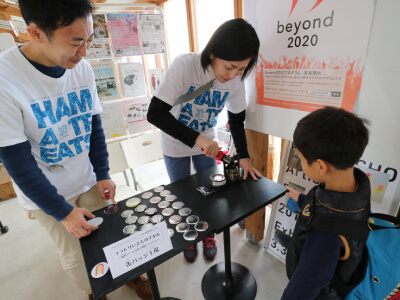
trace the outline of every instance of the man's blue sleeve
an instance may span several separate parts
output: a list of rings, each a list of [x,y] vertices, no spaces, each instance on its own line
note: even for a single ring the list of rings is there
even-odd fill
[[[66,202],[63,196],[59,195],[56,189],[49,181],[38,166],[31,152],[31,144],[27,141],[25,142],[5,147],[0,147],[0,159],[11,177],[25,195],[47,214],[52,216],[58,221],[62,220],[72,211],[73,206]]]
[[[94,172],[96,175],[97,181],[108,179],[110,179],[109,171],[108,154],[104,131],[102,127],[101,119],[99,114],[92,116],[92,131],[90,139],[90,145],[89,158],[91,163],[93,167]]]

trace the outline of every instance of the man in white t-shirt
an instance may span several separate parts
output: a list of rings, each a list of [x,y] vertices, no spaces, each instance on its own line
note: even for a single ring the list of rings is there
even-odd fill
[[[114,203],[115,185],[108,173],[108,154],[100,117],[101,108],[96,89],[95,80],[92,68],[83,58],[93,38],[93,23],[92,19],[93,3],[89,0],[20,0],[19,4],[31,38],[30,42],[20,47],[14,47],[0,54],[0,159],[12,178],[19,202],[26,210],[29,218],[37,221],[54,242],[60,255],[62,266],[71,279],[93,299],[89,282],[78,239],[88,235],[99,228],[86,221],[85,217],[91,218],[95,216],[90,212],[105,206],[104,200],[111,199]]]

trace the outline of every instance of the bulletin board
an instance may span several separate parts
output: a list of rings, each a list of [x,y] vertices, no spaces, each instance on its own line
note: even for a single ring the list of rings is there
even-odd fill
[[[400,110],[399,94],[397,87],[400,81],[400,58],[398,54],[400,47],[400,40],[397,36],[400,23],[397,13],[400,9],[400,2],[396,0],[362,0],[373,7],[372,23],[370,29],[366,55],[362,69],[362,79],[359,90],[355,95],[356,99],[353,109],[355,113],[370,120],[372,124],[370,128],[370,142],[366,149],[362,159],[366,161],[371,161],[377,164],[389,166],[396,169],[400,169],[400,127],[400,118],[396,115]],[[246,95],[248,106],[246,113],[246,127],[253,130],[291,140],[297,122],[306,115],[309,111],[261,104],[257,96],[260,87],[257,88],[256,71],[246,81]],[[260,12],[268,12],[268,17],[274,17],[274,13],[266,9],[273,0],[257,0],[255,1],[244,1],[244,17],[255,27],[261,42],[261,48],[272,40],[271,31],[261,26],[260,17]],[[287,21],[293,8],[292,17],[297,9],[309,7],[308,14],[312,20],[312,14],[317,12],[325,6],[345,5],[349,1],[341,0],[328,0],[320,1],[307,0],[303,1],[289,1],[279,2],[279,8],[287,11]],[[333,23],[340,21],[341,16],[335,11]],[[354,21],[358,18],[360,12],[354,11]],[[357,21],[351,22],[349,17],[348,26],[352,26]],[[283,28],[276,25],[276,32]],[[306,32],[312,37],[313,30]],[[318,3],[318,7],[312,8]],[[327,27],[327,32],[331,29]]]
[[[94,72],[97,90],[103,111],[101,114],[102,122],[107,142],[111,142],[115,140],[124,139],[153,130],[153,126],[147,121],[147,114],[149,103],[153,93],[164,77],[168,64],[164,20],[164,16],[159,6],[148,4],[126,7],[120,6],[104,6],[97,4],[99,8],[93,15],[94,37],[91,47],[88,49],[86,59],[91,65]]]

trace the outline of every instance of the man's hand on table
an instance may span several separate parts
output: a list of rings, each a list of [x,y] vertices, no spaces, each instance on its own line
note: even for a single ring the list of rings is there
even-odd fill
[[[85,220],[84,216],[91,218],[96,217],[90,212],[87,209],[83,208],[74,207],[72,211],[61,221],[64,226],[69,234],[76,238],[84,237],[90,235],[93,230],[97,230],[99,227],[92,225]]]

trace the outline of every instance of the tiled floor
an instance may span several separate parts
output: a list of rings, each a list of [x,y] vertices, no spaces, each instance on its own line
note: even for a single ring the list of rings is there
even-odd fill
[[[28,300],[32,299],[49,300],[83,300],[88,298],[67,276],[62,269],[56,250],[47,236],[43,234],[41,230],[35,222],[28,219],[24,211],[18,204],[17,199],[0,201],[0,221],[9,227],[9,232],[0,236],[0,300]],[[257,246],[253,244],[245,237],[245,230],[241,229],[237,224],[231,228],[232,261],[243,265],[250,269],[257,281],[257,291],[256,300],[279,300],[288,281],[286,277],[284,265],[265,251],[263,239]],[[201,290],[201,281],[204,274],[212,265],[224,261],[223,248],[223,235],[221,234],[216,237],[219,252],[215,261],[206,263],[200,254],[197,261],[191,264],[185,263],[182,253],[155,268],[161,297],[174,297],[184,300],[191,300],[204,299]],[[169,183],[162,162],[153,163],[152,167],[146,166],[138,168],[135,173],[146,190],[155,186]],[[124,286],[109,294],[108,299],[112,300],[139,299],[134,290]],[[123,175],[112,177],[117,182],[124,183]],[[202,246],[199,242],[197,250],[202,251]],[[267,220],[271,209],[267,208]]]

